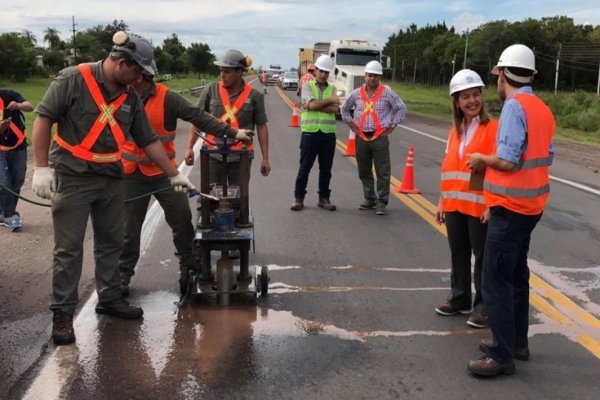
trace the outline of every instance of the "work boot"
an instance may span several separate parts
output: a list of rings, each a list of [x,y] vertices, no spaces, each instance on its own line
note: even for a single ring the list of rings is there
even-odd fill
[[[125,319],[136,319],[142,317],[143,313],[142,308],[130,306],[128,302],[122,297],[107,303],[99,302],[98,303],[95,309],[96,313],[101,314],[109,315]]]
[[[305,199],[301,198],[297,198],[296,196],[295,200],[290,209],[296,211],[302,210],[304,207],[303,200]]]
[[[360,210],[372,210],[376,208],[376,203],[373,201],[366,201],[362,203],[358,206],[359,211]]]
[[[530,352],[528,347],[516,347],[513,352],[513,358],[522,361],[528,361],[530,357]],[[490,349],[496,346],[492,338],[482,338],[479,344],[479,350],[485,353]]]
[[[73,327],[73,314],[57,310],[54,313],[53,318],[52,337],[54,344],[58,346],[72,344],[76,340]]]
[[[337,210],[336,209],[336,206],[331,203],[329,199],[330,198],[320,198],[320,199],[317,205],[319,205],[317,206],[326,210],[333,211]]]
[[[386,208],[386,204],[382,203],[378,203],[376,207],[376,215],[386,215],[387,213]]]
[[[479,359],[469,361],[467,368],[469,372],[475,375],[489,377],[493,377],[504,374],[509,375],[514,374],[515,370],[515,366],[514,362],[501,363],[488,356],[483,356]]]

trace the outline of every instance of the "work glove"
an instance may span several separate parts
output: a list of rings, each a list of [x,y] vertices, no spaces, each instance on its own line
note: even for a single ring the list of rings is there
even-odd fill
[[[47,167],[34,167],[34,171],[32,181],[32,189],[37,196],[44,199],[51,199],[56,191],[56,183],[54,175],[54,169]]]
[[[235,137],[237,139],[242,141],[246,144],[247,144],[251,143],[254,132],[250,130],[246,129],[239,129]]]
[[[186,176],[180,172],[175,176],[169,178],[170,182],[173,187],[175,191],[187,193],[190,190],[195,190],[196,188]]]

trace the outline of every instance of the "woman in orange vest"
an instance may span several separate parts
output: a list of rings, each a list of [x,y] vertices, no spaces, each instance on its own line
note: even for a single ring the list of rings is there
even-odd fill
[[[497,130],[498,122],[487,113],[482,95],[483,82],[478,74],[471,70],[465,69],[456,73],[450,83],[450,93],[452,97],[453,125],[449,135],[445,158],[442,164],[441,173],[440,197],[436,218],[439,223],[446,223],[447,235],[451,253],[451,290],[446,302],[436,307],[435,311],[439,314],[445,316],[461,314],[472,314],[466,324],[476,328],[484,328],[488,326],[488,318],[482,304],[481,277],[483,258],[487,229],[485,207],[482,189],[482,175],[476,176],[468,166],[468,154],[475,152],[486,154],[492,154]],[[474,274],[475,296],[472,300],[471,285],[471,255],[475,256]],[[476,187],[479,180],[480,187]]]

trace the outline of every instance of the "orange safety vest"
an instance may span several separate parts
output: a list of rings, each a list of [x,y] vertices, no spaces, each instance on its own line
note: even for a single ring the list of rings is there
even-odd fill
[[[302,87],[305,83],[315,79],[315,78],[316,77],[309,73],[303,74],[299,81],[299,87],[302,88]]]
[[[163,84],[157,83],[155,93],[146,101],[145,108],[149,120],[154,132],[157,133],[166,153],[174,167],[177,167],[175,157],[176,153],[175,148],[175,130],[170,131],[165,128],[164,102],[169,89]],[[163,170],[150,160],[144,150],[139,148],[132,140],[127,140],[124,145],[122,155],[122,161],[125,174],[133,174],[138,167],[142,173],[147,176],[154,176],[163,174]]]
[[[239,129],[239,123],[237,119],[237,115],[248,98],[252,90],[252,85],[246,84],[244,89],[233,105],[232,107],[231,105],[228,92],[221,80],[218,83],[218,90],[221,102],[225,110],[225,111],[219,120],[222,122],[226,122],[233,128]],[[212,148],[216,148],[216,140],[214,135],[207,133],[204,142],[204,147]],[[242,149],[245,146],[242,141],[238,141],[229,149],[236,150]],[[247,145],[247,150],[251,151],[255,150],[253,144]]]
[[[469,189],[469,183],[471,176],[471,170],[467,164],[469,158],[466,154],[477,152],[487,155],[492,154],[495,146],[498,123],[496,119],[491,119],[486,125],[480,124],[470,141],[464,149],[462,160],[459,156],[460,139],[453,127],[450,132],[447,153],[441,167],[440,195],[443,212],[458,212],[478,218],[482,215],[486,208],[484,199],[483,191]]]
[[[379,100],[385,89],[384,85],[379,85],[371,100],[369,100],[366,90],[366,85],[362,85],[359,90],[360,96],[364,106],[358,128],[359,132],[358,136],[365,141],[371,141],[377,139],[386,129],[381,127],[380,121],[377,113],[375,110],[375,105]],[[375,128],[374,134],[368,139],[364,134],[364,127],[366,120],[369,115],[372,117]]]
[[[522,93],[518,93],[515,98],[520,104],[525,112],[527,124],[526,149],[522,155],[518,165],[513,170],[504,171],[488,168],[484,183],[484,194],[487,207],[501,206],[517,213],[528,215],[538,215],[544,210],[550,189],[549,176],[549,166],[551,162],[549,151],[555,128],[555,122],[551,109],[536,96]]]
[[[26,137],[24,131],[19,128],[12,120],[9,125],[9,127],[16,136],[17,138],[17,143],[13,146],[6,146],[0,145],[0,151],[9,151],[17,147],[21,144],[22,144]],[[3,111],[4,109],[4,101],[1,96],[0,98],[0,107]],[[4,115],[2,115],[2,119],[4,119]]]
[[[123,93],[114,101],[109,104],[107,104],[88,64],[79,64],[78,68],[91,95],[100,112],[96,120],[86,136],[79,144],[75,145],[70,144],[59,136],[58,127],[55,132],[53,139],[59,146],[67,150],[75,157],[88,161],[98,163],[106,163],[115,162],[121,160],[121,150],[125,141],[125,136],[119,124],[115,119],[114,115],[125,101],[127,97],[127,93]],[[117,152],[109,153],[97,153],[90,151],[108,124],[118,148]]]

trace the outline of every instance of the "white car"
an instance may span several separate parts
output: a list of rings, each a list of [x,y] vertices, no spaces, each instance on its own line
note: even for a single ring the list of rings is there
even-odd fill
[[[298,87],[299,78],[297,73],[293,71],[289,71],[284,73],[283,78],[281,81],[281,87],[283,90],[287,90],[289,88],[293,89],[297,89]]]

